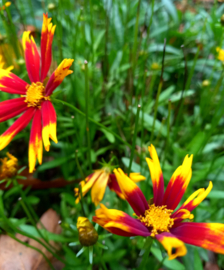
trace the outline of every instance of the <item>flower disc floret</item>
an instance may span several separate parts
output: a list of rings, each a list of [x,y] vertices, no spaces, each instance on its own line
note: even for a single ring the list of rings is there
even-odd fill
[[[18,170],[18,159],[9,153],[7,153],[7,157],[0,159],[0,160],[2,164],[0,167],[0,179],[5,178],[10,178],[16,175]]]
[[[166,206],[156,206],[153,204],[151,205],[149,205],[149,209],[146,210],[143,216],[138,216],[138,218],[145,226],[150,228],[151,230],[151,237],[155,237],[155,235],[156,235],[163,232],[169,232],[169,229],[172,228],[172,227],[174,223],[174,219],[169,216],[172,214],[173,210],[167,209]]]
[[[45,100],[45,88],[41,82],[35,82],[37,83],[32,83],[32,84],[27,86],[27,91],[25,97],[26,97],[25,102],[26,102],[28,107],[36,107],[40,108],[41,107],[41,103]]]

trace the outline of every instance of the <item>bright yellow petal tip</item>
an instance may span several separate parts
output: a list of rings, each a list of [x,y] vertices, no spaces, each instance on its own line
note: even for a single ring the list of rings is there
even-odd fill
[[[74,71],[70,70],[69,69],[72,64],[74,60],[72,59],[64,59],[60,64],[55,71],[55,72],[54,76],[55,74],[54,82],[62,82],[64,78],[70,74],[74,73],[72,72]]]
[[[169,260],[172,260],[179,256],[184,256],[187,254],[187,250],[186,247],[182,241],[174,237],[165,237],[161,239],[160,240],[160,241],[164,247],[167,251],[169,258]],[[173,248],[175,248],[175,253],[171,253],[173,252]]]

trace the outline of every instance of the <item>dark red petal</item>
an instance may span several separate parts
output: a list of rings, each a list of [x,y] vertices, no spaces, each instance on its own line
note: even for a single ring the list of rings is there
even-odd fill
[[[177,237],[177,238],[186,243],[189,244],[201,247],[212,251],[215,252],[224,254],[224,224],[214,223],[201,223],[187,222],[183,222],[185,223],[181,223],[177,228],[171,229],[171,233]]]

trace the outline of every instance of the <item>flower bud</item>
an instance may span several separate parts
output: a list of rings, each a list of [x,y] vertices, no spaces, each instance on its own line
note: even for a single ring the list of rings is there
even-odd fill
[[[202,86],[205,87],[209,86],[210,85],[210,81],[209,80],[205,80],[202,82]]]
[[[48,6],[48,10],[51,11],[56,9],[56,5],[53,3],[49,3]]]
[[[98,234],[95,229],[94,227],[86,217],[78,217],[77,223],[77,227],[79,234],[79,241],[81,245],[86,246],[90,246],[95,245],[98,239]]]
[[[223,14],[220,19],[220,22],[223,27],[224,25],[224,14]]]
[[[152,62],[151,69],[154,70],[159,70],[160,69],[160,65],[158,63],[154,62],[153,64]]]

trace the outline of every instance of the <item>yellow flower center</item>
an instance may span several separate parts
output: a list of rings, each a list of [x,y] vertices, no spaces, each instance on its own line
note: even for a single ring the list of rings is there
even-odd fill
[[[6,157],[2,159],[1,158],[2,165],[0,167],[0,178],[2,179],[6,178],[10,178],[16,175],[18,170],[18,159],[14,157],[14,156],[9,153],[7,153],[8,158]]]
[[[153,204],[151,205],[149,205],[149,209],[146,210],[144,214],[144,216],[138,216],[138,219],[146,226],[152,229],[151,232],[151,237],[153,237],[158,234],[164,232],[169,232],[169,229],[173,226],[174,222],[174,218],[169,218],[173,211],[166,208],[166,206],[156,206]]]
[[[45,97],[45,89],[44,85],[40,82],[35,82],[37,83],[33,83],[30,85],[28,85],[27,90],[25,97],[26,97],[25,102],[26,102],[28,107],[36,107],[40,108],[41,104],[44,100],[50,100],[50,97]]]

